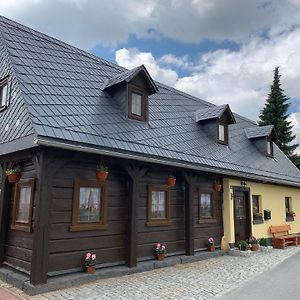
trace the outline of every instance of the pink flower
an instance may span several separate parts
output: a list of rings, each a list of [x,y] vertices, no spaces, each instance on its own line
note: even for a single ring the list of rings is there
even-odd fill
[[[163,244],[161,248],[163,250],[165,250],[165,246]]]
[[[93,261],[94,260],[96,259],[96,254],[94,254],[91,256]]]
[[[86,259],[89,259],[90,258],[92,254],[91,253],[87,253],[86,255]]]
[[[158,250],[161,246],[161,244],[159,243],[157,243],[156,247]]]

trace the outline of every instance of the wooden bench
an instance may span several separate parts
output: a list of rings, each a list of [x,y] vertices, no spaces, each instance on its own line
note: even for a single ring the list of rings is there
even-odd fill
[[[298,235],[293,234],[289,234],[290,229],[291,231],[291,226],[286,224],[285,225],[277,226],[270,226],[270,232],[271,232],[273,236],[272,243],[273,247],[276,248],[284,249],[286,246],[291,245],[298,245]]]

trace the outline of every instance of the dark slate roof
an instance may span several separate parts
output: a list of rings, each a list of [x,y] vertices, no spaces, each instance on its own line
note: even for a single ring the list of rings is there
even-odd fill
[[[145,76],[151,88],[149,89],[150,91],[150,95],[157,92],[159,90],[158,89],[155,83],[152,79],[150,75],[144,66],[145,65],[142,65],[137,67],[130,70],[126,70],[118,74],[113,76],[105,81],[102,87],[103,92],[104,91],[111,87],[119,84],[125,81],[129,82],[136,76],[142,72]]]
[[[226,111],[230,117],[229,120],[230,120],[230,124],[234,124],[235,123],[235,119],[228,105],[226,103],[225,105],[215,106],[202,108],[196,111],[195,116],[196,122],[198,122],[212,119],[221,118],[224,114]]]
[[[245,132],[248,139],[253,139],[263,137],[269,137],[272,133],[273,135],[274,130],[274,126],[272,125],[268,125],[264,126],[255,126],[248,128],[245,129]]]
[[[159,91],[149,97],[149,123],[126,119],[122,110],[113,100],[110,95],[101,89],[105,81],[126,72],[126,69],[2,17],[0,18],[1,55],[6,59],[1,64],[2,75],[11,74],[14,87],[10,107],[0,114],[0,155],[9,152],[6,147],[12,141],[27,137],[27,147],[33,144],[33,134],[37,144],[44,142],[53,145],[68,147],[74,146],[91,151],[106,151],[112,155],[123,154],[144,160],[152,159],[160,162],[226,174],[230,174],[300,186],[300,172],[278,148],[274,146],[274,159],[264,156],[247,137],[244,129],[255,126],[254,122],[235,114],[236,124],[229,125],[229,146],[218,144],[207,135],[200,124],[195,122],[195,112],[207,108],[218,109],[215,105],[156,82]],[[17,118],[20,122],[19,126],[14,125]],[[2,131],[8,125],[8,131]]]

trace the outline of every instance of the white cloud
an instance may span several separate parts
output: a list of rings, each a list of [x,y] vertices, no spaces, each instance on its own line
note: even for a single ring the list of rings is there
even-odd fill
[[[154,56],[149,52],[139,52],[136,48],[128,49],[123,48],[116,51],[116,60],[118,64],[126,68],[130,69],[140,65],[144,64],[147,69],[153,77],[154,79],[158,79],[165,84],[173,86],[177,82],[178,77],[177,73],[169,68],[161,68],[155,60]]]
[[[289,120],[293,126],[293,130],[296,135],[296,139],[292,142],[294,143],[298,143],[300,146],[300,112],[295,112],[297,113],[293,113],[289,116]],[[298,147],[296,151],[300,156],[300,147]],[[298,132],[298,136],[297,134]]]
[[[49,0],[0,0],[0,14],[6,16],[77,46],[87,49],[91,49],[97,45],[115,45],[127,41],[130,35],[135,35],[139,37],[167,37],[178,41],[196,43],[205,39],[218,41],[231,40],[239,42],[245,42],[253,36],[263,32],[268,32],[272,36],[300,24],[299,14],[300,10],[299,1],[293,0],[274,1],[256,0],[249,1],[233,0],[172,0],[168,1],[154,0]]]
[[[260,112],[264,105],[272,83],[273,77],[273,71],[276,66],[280,66],[281,82],[286,95],[294,100],[293,107],[300,107],[300,71],[300,27],[292,32],[285,32],[273,37],[273,39],[254,38],[250,42],[245,44],[239,51],[219,50],[206,53],[197,61],[192,64],[185,57],[178,58],[171,54],[155,59],[151,53],[144,53],[137,50],[127,49],[124,48],[116,52],[116,60],[119,64],[128,68],[132,68],[141,64],[145,64],[150,73],[156,80],[169,84],[178,89],[194,95],[214,103],[219,104],[229,103],[232,110],[256,121]],[[169,66],[185,68],[187,66],[194,71],[189,76],[181,77]],[[300,141],[300,113],[296,113],[291,116],[294,125],[295,123],[294,131],[298,136],[298,141]]]

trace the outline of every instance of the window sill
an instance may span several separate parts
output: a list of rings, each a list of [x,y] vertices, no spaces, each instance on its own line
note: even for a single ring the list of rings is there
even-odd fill
[[[172,222],[171,220],[149,220],[151,221],[147,221],[146,224],[147,227],[164,226],[169,226],[173,223]]]
[[[213,224],[217,223],[217,220],[213,218],[209,219],[200,219],[198,220],[198,224]]]
[[[292,217],[286,217],[286,222],[290,222],[294,221],[294,218]]]
[[[31,226],[27,225],[25,225],[13,224],[15,225],[11,225],[11,229],[14,230],[22,231],[27,232],[31,232],[32,230]]]
[[[264,219],[256,219],[258,220],[253,220],[253,224],[263,224],[264,223]]]
[[[102,230],[106,230],[108,226],[106,225],[108,224],[79,224],[75,225],[70,225],[69,230],[72,232],[81,231],[85,231]]]

